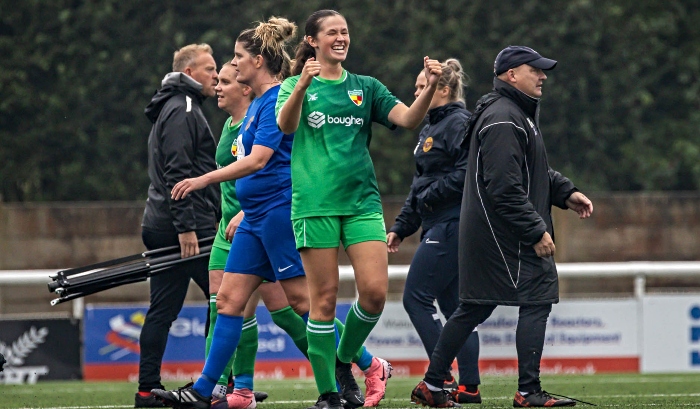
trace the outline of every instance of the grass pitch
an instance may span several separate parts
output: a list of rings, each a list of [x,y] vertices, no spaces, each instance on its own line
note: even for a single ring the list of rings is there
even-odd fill
[[[543,388],[550,392],[565,395],[593,403],[600,407],[635,408],[677,408],[700,407],[700,374],[665,374],[643,375],[632,374],[616,375],[561,375],[543,376]],[[126,382],[90,382],[71,381],[67,382],[41,382],[35,385],[0,385],[0,408],[108,409],[133,407],[136,384]],[[259,404],[260,409],[280,409],[305,408],[313,404],[317,397],[314,380],[256,380],[256,389],[268,392],[271,396],[263,403]],[[512,407],[512,400],[517,384],[517,378],[509,376],[484,376],[481,388],[483,405],[465,405],[465,407],[504,408]],[[419,408],[409,402],[410,391],[420,379],[395,377],[390,380],[385,398],[380,407],[385,408]],[[165,387],[174,388],[182,385],[167,383]],[[579,403],[581,407],[587,406]]]

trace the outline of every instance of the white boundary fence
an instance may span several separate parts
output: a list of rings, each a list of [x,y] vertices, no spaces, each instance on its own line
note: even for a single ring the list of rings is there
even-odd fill
[[[663,277],[700,276],[700,261],[696,262],[619,262],[597,263],[557,263],[558,275],[563,278],[597,278],[628,277],[634,280],[634,294],[636,299],[641,300],[646,292],[646,281],[648,277]],[[0,286],[27,285],[46,285],[51,281],[49,277],[61,270],[42,269],[44,270],[0,270]],[[404,279],[408,271],[408,265],[389,265],[389,279]],[[340,266],[340,281],[350,281],[354,279],[352,266]],[[81,318],[84,305],[83,298],[72,300],[73,305],[72,312],[74,317]]]

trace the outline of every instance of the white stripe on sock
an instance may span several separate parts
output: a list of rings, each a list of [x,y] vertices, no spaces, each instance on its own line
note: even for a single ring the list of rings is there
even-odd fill
[[[352,308],[356,316],[361,320],[370,323],[376,323],[381,315],[377,315],[376,317],[370,317],[362,312],[359,307],[356,301],[354,304],[353,302]]]

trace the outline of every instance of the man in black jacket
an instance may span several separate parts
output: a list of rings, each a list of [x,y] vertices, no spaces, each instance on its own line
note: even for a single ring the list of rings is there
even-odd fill
[[[413,391],[412,399],[437,408],[455,406],[441,389],[443,374],[472,330],[489,317],[497,305],[519,306],[519,317],[516,333],[516,347],[518,356],[519,384],[513,403],[515,407],[574,406],[575,400],[555,398],[541,389],[539,375],[547,319],[553,303],[558,302],[558,278],[553,257],[555,252],[551,211],[551,205],[576,211],[582,219],[589,217],[593,210],[592,202],[576,189],[571,181],[549,167],[543,139],[539,126],[539,104],[546,70],[552,70],[557,62],[543,57],[529,47],[510,46],[499,52],[494,65],[494,91],[480,99],[468,126],[465,142],[469,143],[468,167],[460,217],[460,306],[447,322],[432,356],[425,378]]]
[[[215,155],[216,143],[200,107],[206,97],[214,97],[218,77],[211,47],[206,44],[191,44],[174,53],[173,71],[165,76],[159,89],[145,110],[145,114],[153,124],[148,140],[150,185],[142,223],[142,236],[144,244],[149,250],[169,246],[180,245],[182,259],[199,255],[198,239],[215,235],[219,219],[220,195],[218,185],[214,184],[192,193],[182,200],[171,200],[171,190],[176,183],[184,179],[200,176],[216,169]],[[194,280],[208,300],[208,258],[199,257],[150,278],[150,305],[140,336],[139,390],[135,398],[135,407],[159,407],[164,406],[149,393],[153,389],[162,389],[160,370],[170,326],[177,316],[184,302],[190,280]]]

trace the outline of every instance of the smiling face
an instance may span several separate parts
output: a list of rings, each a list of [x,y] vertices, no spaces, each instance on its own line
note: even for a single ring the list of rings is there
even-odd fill
[[[198,82],[203,85],[202,94],[207,97],[213,97],[217,94],[214,90],[217,84],[217,80],[218,76],[216,63],[212,55],[206,52],[200,52],[191,65],[185,68],[184,72]]]
[[[523,64],[510,70],[515,81],[511,82],[515,88],[533,98],[541,98],[542,94],[542,86],[547,77],[543,70],[526,64]]]
[[[307,36],[307,42],[316,50],[316,60],[332,64],[341,63],[346,59],[350,43],[350,39],[349,32],[345,18],[340,15],[333,15],[324,18],[320,24],[320,28],[316,36]]]
[[[218,84],[215,89],[217,98],[218,107],[230,114],[233,115],[235,109],[240,106],[249,102],[249,96],[251,91],[249,87],[240,83],[236,79],[236,70],[232,65],[226,64],[221,69],[218,76]]]

